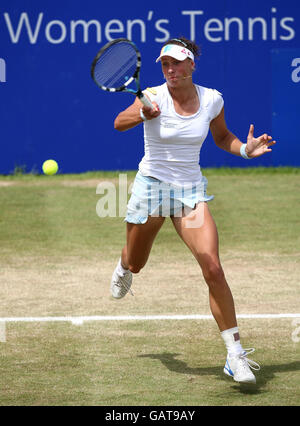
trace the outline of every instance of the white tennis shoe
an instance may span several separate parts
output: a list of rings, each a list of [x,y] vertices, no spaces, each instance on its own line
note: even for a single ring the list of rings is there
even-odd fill
[[[117,272],[118,267],[117,266],[113,273],[111,283],[111,293],[114,298],[119,299],[124,297],[128,292],[129,291],[133,297],[133,293],[130,288],[132,283],[132,272],[129,270],[125,272],[122,276]]]
[[[255,384],[256,380],[255,376],[251,370],[252,369],[257,371],[260,370],[260,366],[254,361],[247,358],[247,355],[255,351],[254,347],[249,349],[245,349],[241,354],[232,356],[227,356],[226,365],[225,363],[224,372],[225,374],[233,378],[236,382],[245,383],[250,383]]]

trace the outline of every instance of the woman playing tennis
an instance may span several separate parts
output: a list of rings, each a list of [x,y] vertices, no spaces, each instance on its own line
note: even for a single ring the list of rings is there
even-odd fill
[[[193,83],[193,73],[199,49],[195,43],[182,37],[170,40],[163,45],[160,55],[156,61],[161,63],[162,71],[166,82],[160,86],[143,91],[153,103],[154,109],[144,106],[138,98],[115,118],[115,128],[122,132],[144,122],[145,154],[139,165],[139,170],[136,176],[127,209],[127,241],[122,251],[121,257],[112,277],[111,290],[113,297],[122,298],[131,290],[132,274],[137,273],[145,266],[155,238],[165,220],[166,215],[170,217],[177,232],[199,263],[205,280],[208,286],[211,311],[216,321],[227,349],[227,356],[224,372],[238,382],[245,383],[256,383],[256,379],[251,369],[260,369],[259,365],[247,357],[255,349],[245,350],[241,344],[233,298],[221,265],[218,252],[218,235],[215,223],[207,204],[213,197],[206,194],[207,179],[202,175],[199,163],[200,149],[210,129],[216,146],[230,153],[248,159],[257,157],[271,151],[270,147],[275,143],[270,135],[264,134],[257,138],[254,137],[254,125],[250,125],[247,143],[243,143],[227,129],[224,117],[224,102],[221,94],[216,90],[203,87]]]

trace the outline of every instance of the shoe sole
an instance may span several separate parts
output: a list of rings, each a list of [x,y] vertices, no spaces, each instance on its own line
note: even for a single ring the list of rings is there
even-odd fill
[[[224,367],[223,371],[226,375],[232,378],[234,378],[232,379],[238,383],[252,384],[256,384],[256,379],[247,381],[246,380],[244,381],[239,381],[235,379],[233,375],[229,373],[229,371],[225,368]]]

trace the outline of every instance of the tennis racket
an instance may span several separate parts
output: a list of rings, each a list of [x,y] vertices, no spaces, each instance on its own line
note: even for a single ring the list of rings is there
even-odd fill
[[[140,86],[141,55],[136,45],[131,41],[125,38],[120,38],[112,41],[103,46],[96,56],[91,67],[91,75],[95,83],[103,90],[110,92],[127,92],[136,95],[144,105],[154,110],[154,107],[150,100],[142,93]],[[136,89],[127,87],[135,81]]]

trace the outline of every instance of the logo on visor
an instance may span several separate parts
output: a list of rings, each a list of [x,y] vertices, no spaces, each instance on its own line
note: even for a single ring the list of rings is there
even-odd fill
[[[187,49],[184,48],[180,51],[189,57],[192,57],[191,52]]]
[[[167,45],[163,47],[161,51],[161,54],[168,52],[170,49],[171,51],[173,46],[171,45]]]

